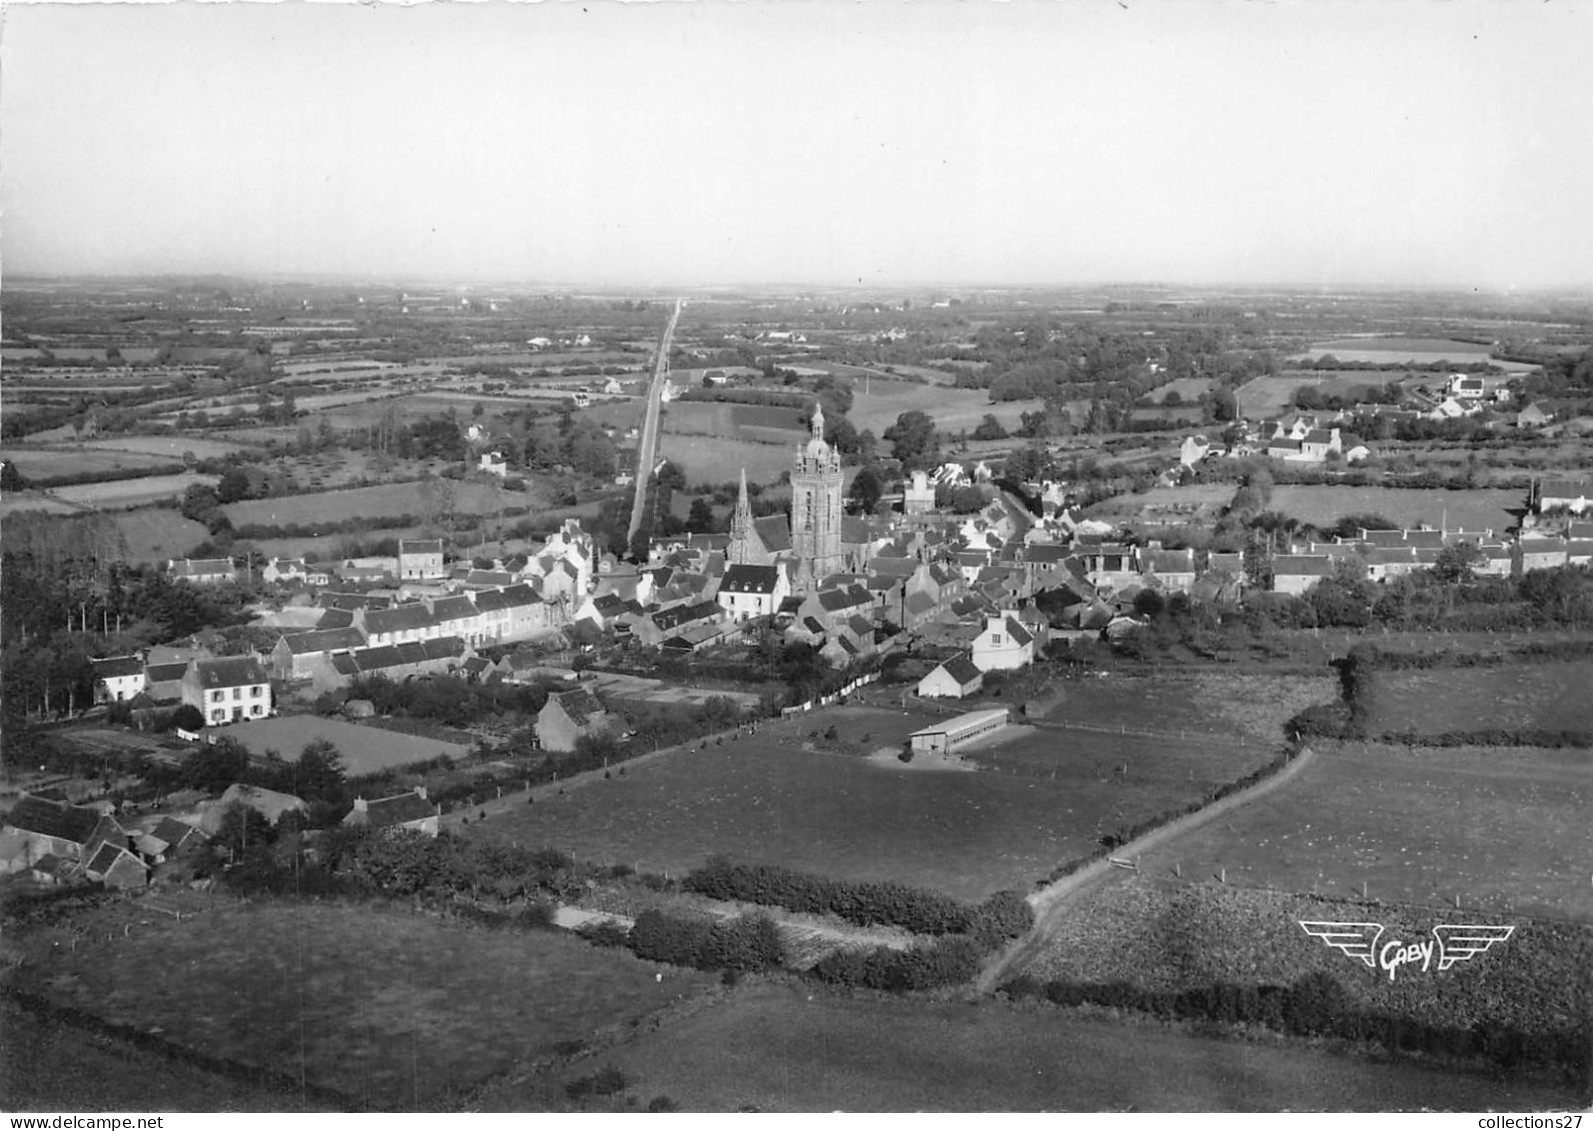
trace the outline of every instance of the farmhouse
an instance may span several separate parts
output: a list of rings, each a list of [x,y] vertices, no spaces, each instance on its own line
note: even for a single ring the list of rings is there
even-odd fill
[[[352,827],[381,828],[397,828],[418,832],[433,837],[438,836],[440,807],[428,802],[426,786],[416,786],[412,791],[373,800],[357,797],[353,800],[353,808],[344,818],[342,823]]]
[[[141,657],[135,656],[94,659],[91,663],[94,680],[94,703],[116,702],[132,699],[145,689],[146,682],[144,662]]]
[[[268,676],[257,660],[250,656],[220,659],[191,661],[182,679],[182,698],[184,703],[193,706],[203,714],[207,725],[264,718],[272,712]]]
[[[111,842],[104,842],[84,866],[84,875],[90,880],[101,883],[106,887],[117,890],[127,890],[140,888],[148,884],[149,868],[138,856],[126,848]]]
[[[400,580],[419,580],[442,579],[447,575],[443,565],[443,546],[440,539],[424,540],[403,540],[399,542],[398,567]]]
[[[208,836],[214,836],[221,828],[227,813],[234,808],[252,810],[262,815],[271,824],[275,826],[287,812],[304,813],[308,807],[304,801],[296,796],[242,783],[232,783],[219,798],[209,804],[200,816],[199,830]]]
[[[918,682],[916,694],[924,698],[963,698],[978,691],[982,684],[983,674],[968,654],[960,654],[940,665]]]
[[[546,703],[538,715],[535,731],[542,748],[553,752],[567,753],[575,750],[579,738],[601,735],[617,725],[617,720],[607,712],[591,693],[582,689],[573,691],[551,693]]]
[[[972,663],[982,671],[1019,669],[1033,662],[1034,639],[1011,612],[999,612],[985,617],[985,627],[972,643]]]
[[[727,569],[716,596],[717,603],[735,620],[740,621],[774,615],[790,592],[790,584],[786,569],[779,565],[761,565],[733,564]]]
[[[180,560],[173,559],[169,562],[168,571],[173,580],[186,581],[197,584],[220,584],[234,582],[237,577],[237,570],[231,558],[214,559],[184,559]]]
[[[1333,573],[1334,561],[1328,555],[1278,555],[1273,560],[1273,591],[1295,595],[1302,594]]]
[[[115,819],[90,808],[73,806],[25,793],[15,804],[0,827],[5,833],[20,837],[24,844],[20,852],[12,856],[13,866],[29,866],[48,856],[74,861],[88,858],[102,844],[112,840],[119,842],[125,838],[126,832]]]
[[[1533,570],[1557,568],[1568,564],[1568,547],[1566,542],[1557,538],[1540,538],[1522,537],[1517,544],[1520,572],[1525,573]]]
[[[351,628],[310,631],[281,636],[267,657],[273,677],[286,680],[311,678],[328,654],[349,651],[366,646],[366,639],[358,629]]]
[[[1535,509],[1540,514],[1563,509],[1579,516],[1593,507],[1593,486],[1585,482],[1561,479],[1549,479],[1538,482]]]
[[[915,752],[950,753],[972,742],[995,733],[1007,725],[1009,716],[1007,708],[997,708],[962,714],[914,732],[909,739],[910,749]]]

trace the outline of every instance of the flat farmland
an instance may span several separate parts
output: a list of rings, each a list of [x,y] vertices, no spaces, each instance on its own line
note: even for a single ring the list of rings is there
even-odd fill
[[[1102,733],[1013,730],[1011,741],[989,745],[973,761],[999,768],[967,773],[902,764],[893,757],[911,733],[934,717],[861,707],[828,709],[762,728],[758,735],[703,749],[683,750],[468,829],[469,835],[553,845],[581,858],[679,874],[715,854],[858,880],[899,880],[971,900],[1009,886],[1024,889],[1062,864],[1090,852],[1102,832],[1198,796],[1209,784],[1239,777],[1267,760],[1273,748],[1265,744],[1126,737]],[[809,732],[833,726],[857,754],[813,750]],[[1117,775],[1109,768],[1129,760],[1130,774]]]
[[[1320,742],[1312,759],[1285,785],[1212,823],[1144,853],[1141,863],[1146,875],[1165,878],[1177,864],[1185,877],[1205,880],[1226,871],[1228,884],[1339,897],[1359,896],[1363,881],[1373,899],[1437,906],[1451,904],[1458,894],[1465,908],[1593,921],[1593,842],[1586,836],[1587,814],[1593,810],[1593,752],[1568,748],[1486,747],[1425,748],[1375,744]]]
[[[680,468],[690,484],[718,484],[735,482],[744,468],[751,483],[773,483],[793,465],[796,442],[790,444],[725,438],[706,435],[685,435],[669,431],[667,423],[659,445],[659,456]],[[855,473],[855,467],[846,472]]]
[[[1445,667],[1423,670],[1375,670],[1367,707],[1369,733],[1408,732],[1427,734],[1490,729],[1519,730],[1531,728],[1593,730],[1593,661],[1584,660],[1471,667]]]
[[[181,515],[178,511],[169,508],[143,507],[119,513],[113,518],[125,541],[127,560],[136,563],[159,563],[167,559],[184,557],[210,535],[204,525]]]
[[[1043,401],[1013,401],[991,404],[987,390],[961,389],[876,378],[867,381],[853,380],[853,405],[847,416],[859,430],[871,429],[877,437],[894,424],[900,414],[914,410],[923,411],[932,418],[941,434],[975,429],[986,414],[994,415],[1009,431],[1018,427],[1022,413],[1043,408]]]
[[[1232,484],[1196,484],[1179,487],[1156,487],[1140,493],[1119,495],[1090,506],[1085,512],[1090,518],[1131,517],[1162,512],[1196,514],[1202,511],[1214,512],[1228,504],[1237,488]]]
[[[9,492],[0,501],[0,517],[26,512],[41,512],[51,514],[68,514],[81,513],[82,508],[72,506],[52,497],[46,492],[27,490],[22,492]]]
[[[363,1109],[444,1109],[483,1081],[555,1052],[554,1045],[612,1031],[698,993],[718,979],[673,967],[658,981],[655,967],[619,950],[602,950],[557,931],[488,930],[375,906],[271,901],[244,903],[216,898],[179,922],[124,901],[75,916],[72,926],[42,927],[16,935],[11,944],[28,958],[18,977],[25,987],[109,1020],[155,1029],[190,1047],[335,1089]]]
[[[337,522],[356,517],[375,518],[408,514],[419,517],[426,509],[419,482],[385,484],[234,503],[222,508],[234,525],[308,525]],[[442,480],[455,490],[454,509],[462,514],[494,514],[499,507],[536,506],[540,497],[534,492],[514,492],[481,482]]]
[[[370,774],[389,768],[408,765],[445,755],[457,759],[465,756],[470,748],[464,745],[310,715],[275,717],[214,730],[240,742],[253,754],[262,755],[273,749],[286,761],[295,763],[306,745],[318,739],[330,740],[342,755],[347,775],[352,778]]]
[[[85,441],[75,446],[88,450],[112,452],[125,452],[164,456],[180,459],[190,453],[197,459],[223,458],[241,452],[250,450],[252,446],[186,435],[172,436],[139,436],[130,435]]]
[[[1235,394],[1240,415],[1245,419],[1268,418],[1284,414],[1292,404],[1296,390],[1305,387],[1312,387],[1325,396],[1342,397],[1358,396],[1362,390],[1396,384],[1408,375],[1403,373],[1382,373],[1375,371],[1348,371],[1327,370],[1287,373],[1255,378],[1238,389]]]
[[[617,1065],[632,1082],[629,1093],[642,1101],[665,1094],[691,1112],[877,1112],[1413,1110],[1540,1110],[1574,1103],[1571,1091],[1437,1071],[1409,1063],[1377,1063],[1294,1044],[1215,1039],[1153,1024],[993,1003],[935,1002],[888,997],[840,997],[785,985],[745,984],[728,999],[608,1051],[599,1063]],[[481,1098],[481,1110],[516,1111],[536,1108],[539,1081],[491,1091]],[[593,1070],[585,1063],[561,1075],[560,1082]]]
[[[6,451],[0,458],[15,464],[24,478],[31,481],[49,480],[73,476],[119,472],[137,472],[150,468],[180,466],[180,454],[173,456],[73,445],[44,447],[19,447]]]
[[[63,500],[101,509],[126,509],[181,496],[192,484],[201,483],[213,486],[220,480],[218,476],[195,473],[183,473],[67,486],[54,489],[52,493]]]
[[[1192,402],[1211,389],[1214,383],[1210,378],[1181,378],[1160,386],[1147,395],[1157,404],[1164,404],[1169,394],[1176,393],[1184,402]]]
[[[1322,528],[1332,526],[1339,518],[1353,514],[1379,514],[1410,529],[1424,522],[1436,528],[1446,521],[1449,529],[1492,529],[1497,536],[1517,521],[1510,511],[1523,508],[1523,491],[1510,489],[1430,490],[1404,488],[1309,485],[1281,485],[1274,488],[1269,508]]]

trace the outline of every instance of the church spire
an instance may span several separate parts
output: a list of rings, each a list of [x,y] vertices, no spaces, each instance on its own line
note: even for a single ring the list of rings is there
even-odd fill
[[[745,468],[741,470],[738,500],[732,518],[730,532],[729,561],[733,564],[752,564],[750,553],[753,525]]]

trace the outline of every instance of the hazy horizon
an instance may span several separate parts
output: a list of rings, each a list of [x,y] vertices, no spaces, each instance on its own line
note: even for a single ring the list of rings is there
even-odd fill
[[[6,275],[218,275],[657,288],[1364,288],[1487,292],[1579,290],[1593,286],[1593,227],[1584,198],[1593,179],[1593,5],[1101,3],[1097,4],[589,3],[582,5],[6,5],[0,49],[0,250]]]

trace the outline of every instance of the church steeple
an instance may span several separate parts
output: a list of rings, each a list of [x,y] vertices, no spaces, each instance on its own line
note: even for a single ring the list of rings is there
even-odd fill
[[[822,400],[815,404],[814,414],[812,420],[812,433],[815,440],[822,443],[824,439],[824,419],[822,409]]]
[[[741,470],[738,500],[731,520],[729,553],[728,557],[731,564],[757,564],[752,561],[751,549],[753,533],[753,521],[750,505],[745,468]]]

